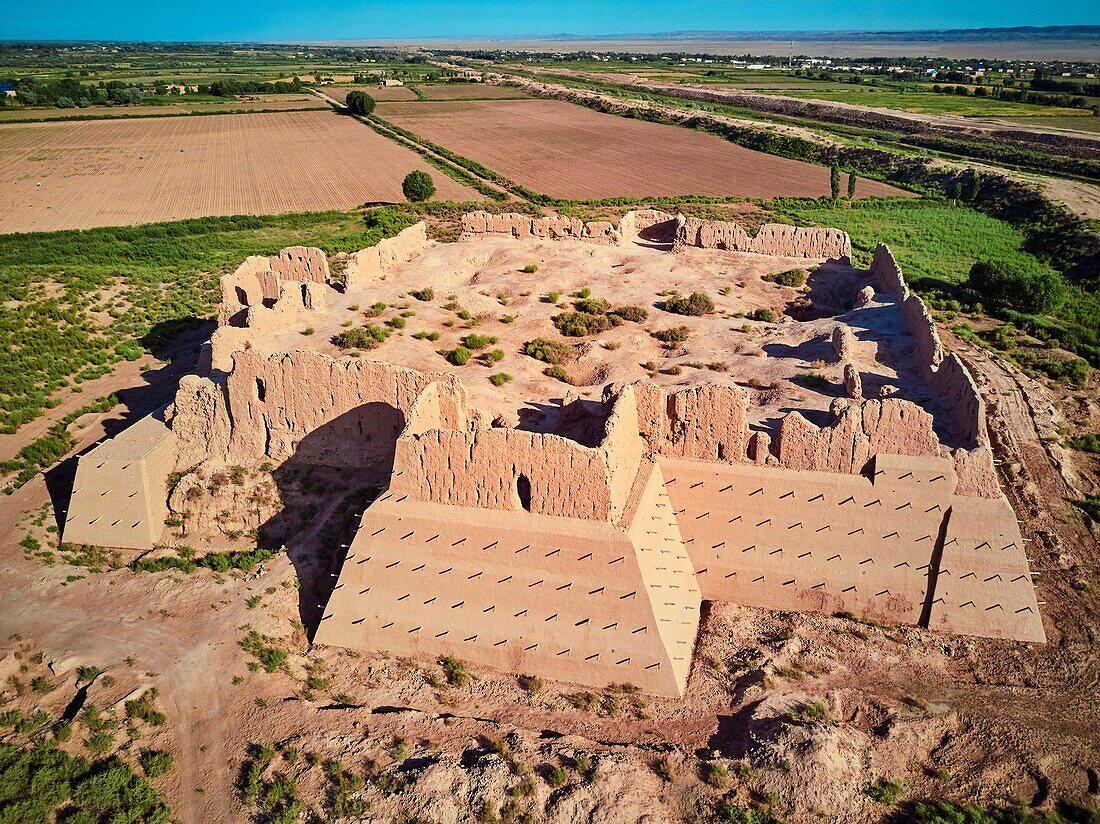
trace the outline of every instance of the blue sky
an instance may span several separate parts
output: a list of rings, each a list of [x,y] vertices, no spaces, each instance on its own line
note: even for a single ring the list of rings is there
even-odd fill
[[[327,0],[195,0],[167,3],[162,0],[53,0],[47,4],[12,2],[0,17],[0,39],[239,40],[269,41],[368,40],[375,38],[510,37],[564,33],[586,35],[701,30],[753,31],[947,28],[1100,24],[1100,4],[1094,0],[1036,3],[1032,0],[893,0],[787,0],[783,3],[736,0],[661,2],[629,0]]]

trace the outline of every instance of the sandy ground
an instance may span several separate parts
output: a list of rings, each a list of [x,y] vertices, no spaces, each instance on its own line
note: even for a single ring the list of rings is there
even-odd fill
[[[1097,540],[1065,504],[1069,458],[1049,443],[1064,423],[1049,391],[1000,362],[961,346],[986,396],[1001,472],[1030,544],[1049,644],[1036,646],[858,623],[844,618],[707,605],[688,691],[681,701],[598,692],[590,708],[576,686],[547,680],[536,690],[513,677],[475,668],[468,686],[448,685],[439,663],[309,647],[306,614],[340,558],[331,524],[340,516],[339,478],[320,470],[292,506],[312,506],[314,514],[283,553],[249,574],[136,573],[104,559],[95,571],[53,559],[52,566],[19,545],[27,534],[53,546],[51,499],[63,511],[65,464],[0,500],[0,687],[5,709],[41,707],[56,717],[75,699],[75,667],[92,664],[104,669],[83,700],[104,709],[117,706],[132,690],[156,685],[168,723],[133,740],[119,732],[120,754],[131,761],[138,747],[161,746],[175,754],[174,769],[154,782],[181,822],[264,820],[241,796],[237,784],[250,742],[285,748],[263,772],[294,776],[297,796],[329,815],[335,786],[324,772],[331,759],[369,782],[352,795],[370,801],[373,820],[470,821],[484,802],[496,811],[509,802],[547,822],[707,822],[721,797],[765,804],[792,823],[880,821],[887,810],[864,793],[869,784],[886,777],[904,782],[903,803],[930,797],[1006,805],[1017,799],[1045,810],[1064,799],[1094,805],[1100,800],[1100,681]],[[455,311],[441,308],[453,292],[471,312],[491,314],[474,331],[499,336],[515,381],[498,391],[477,377],[491,370],[471,364],[458,370],[480,403],[515,404],[553,391],[512,347],[529,332],[546,329],[554,307],[537,300],[547,289],[593,288],[593,296],[645,302],[651,312],[645,328],[672,325],[656,303],[656,292],[704,283],[725,312],[784,304],[795,292],[758,279],[787,262],[701,251],[674,257],[664,251],[498,241],[440,246],[362,294],[359,311],[334,303],[334,316],[361,319],[366,300],[392,300],[416,312],[376,355],[447,368],[434,351],[465,333]],[[741,319],[713,317],[691,321],[697,332],[668,361],[681,362],[721,348],[728,360],[761,365],[722,378],[776,377],[797,372],[810,353],[777,347],[795,345],[794,322],[734,332]],[[621,348],[601,351],[614,377],[636,375],[634,362],[656,354],[640,329],[624,324]],[[291,653],[285,670],[253,671],[239,643],[254,628]],[[114,411],[83,423],[80,448],[135,413],[136,395]],[[1100,417],[1092,390],[1057,395],[1073,412],[1074,425],[1095,427]],[[54,688],[16,696],[8,676],[48,676]],[[729,785],[719,790],[702,780],[707,763],[728,769]],[[427,284],[437,292],[430,303],[395,296]],[[142,403],[171,398],[172,380],[141,396]],[[410,338],[425,327],[445,330],[435,344]],[[857,344],[861,357],[880,341],[871,329]],[[551,787],[549,770],[564,767],[565,785]],[[689,380],[690,367],[680,375],[657,375],[666,384]],[[825,717],[813,721],[802,709],[818,702]],[[82,752],[81,725],[65,749]],[[764,358],[742,349],[777,344]],[[726,278],[734,281],[729,296],[715,294]],[[900,350],[882,353],[888,364],[904,359]],[[527,770],[534,772],[529,794],[520,790]],[[531,262],[540,266],[533,276],[515,270]],[[513,324],[500,324],[496,313],[515,313]]]
[[[801,290],[764,281],[762,276],[817,264],[800,259],[693,249],[675,255],[657,246],[605,247],[573,242],[532,242],[501,238],[482,238],[440,245],[388,273],[386,280],[346,294],[328,292],[328,312],[252,344],[261,353],[313,348],[339,358],[341,350],[330,341],[335,334],[368,321],[363,312],[380,301],[388,308],[369,323],[384,324],[410,311],[404,326],[366,356],[425,370],[450,371],[464,380],[473,402],[492,418],[526,419],[568,392],[598,401],[605,385],[649,377],[668,388],[712,382],[737,383],[751,390],[750,422],[758,428],[773,428],[785,411],[795,408],[823,414],[842,392],[842,365],[831,363],[831,348],[825,339],[837,323],[831,318],[796,323],[782,313],[804,296]],[[950,417],[908,366],[909,339],[897,337],[895,307],[881,306],[871,327],[856,329],[857,347],[854,356],[869,398],[885,383],[900,387],[902,396],[923,404],[940,417],[946,434]],[[649,316],[640,323],[625,322],[596,336],[564,339],[553,326],[552,317],[574,308],[572,295],[586,287],[613,306],[642,306]],[[575,345],[575,359],[563,365],[575,385],[567,385],[542,373],[547,364],[521,354],[524,342],[541,337]],[[474,358],[464,366],[452,366],[443,355],[471,333],[498,338],[483,351],[501,348],[504,358],[491,366]],[[661,310],[668,290],[687,294],[700,289],[713,297],[717,312],[698,319]],[[686,342],[668,348],[651,334],[682,324],[691,330]],[[758,309],[771,309],[780,323],[766,323],[742,317]],[[800,381],[809,372],[828,378],[830,385],[813,390]],[[827,265],[816,278],[842,278],[848,267]],[[432,301],[418,301],[408,293],[430,285],[436,294]],[[488,378],[499,371],[514,377],[502,387],[493,387]],[[438,341],[415,339],[417,332],[439,332]],[[557,304],[550,302],[547,292],[558,292]],[[532,264],[538,268],[533,275],[521,271]],[[481,320],[462,320],[462,310]],[[303,336],[307,322],[314,333]]]
[[[478,194],[428,167],[419,157],[357,122],[328,110],[216,117],[176,118],[0,125],[0,232],[36,231],[132,224],[210,215],[257,214],[352,208],[365,202],[402,201],[401,180],[415,168],[433,173],[440,199],[475,200]]]
[[[431,141],[444,145],[536,191],[560,198],[591,199],[619,196],[701,195],[757,197],[793,196],[816,197],[830,193],[828,168],[755,152],[701,132],[600,113],[562,101],[541,99],[497,102],[379,104],[376,114]],[[901,194],[898,189],[873,181],[860,181],[861,196]]]

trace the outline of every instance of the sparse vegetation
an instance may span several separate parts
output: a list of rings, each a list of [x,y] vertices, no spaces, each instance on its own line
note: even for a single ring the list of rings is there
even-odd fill
[[[808,277],[808,273],[805,269],[795,268],[783,272],[770,274],[763,277],[763,280],[783,286],[795,288],[800,288],[806,284]]]
[[[494,386],[500,387],[511,381],[513,379],[511,375],[507,373],[502,372],[491,375],[489,379]]]
[[[570,337],[581,337],[600,333],[607,330],[613,324],[605,314],[597,314],[586,312],[571,311],[562,313],[553,317],[553,323],[561,334]]]
[[[699,317],[715,311],[715,306],[712,298],[704,292],[695,291],[686,297],[674,294],[666,299],[663,305],[664,309],[669,312],[682,315]]]
[[[873,800],[878,803],[887,806],[891,806],[895,805],[898,799],[905,789],[904,785],[899,781],[895,779],[889,779],[883,778],[868,786],[865,793]]]
[[[560,364],[572,360],[575,355],[574,347],[561,342],[544,338],[537,338],[525,343],[523,349],[524,354],[535,359],[551,364]]]
[[[682,325],[652,332],[653,337],[670,347],[677,345],[686,341],[690,334],[688,327]]]

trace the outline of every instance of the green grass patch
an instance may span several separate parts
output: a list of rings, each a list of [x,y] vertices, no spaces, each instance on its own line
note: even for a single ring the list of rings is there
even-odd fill
[[[288,245],[316,245],[329,253],[357,251],[416,222],[412,213],[382,208],[367,213],[338,211],[268,216],[213,217],[139,226],[56,232],[0,235],[0,260],[4,260],[4,276],[0,281],[0,433],[12,433],[54,403],[51,394],[111,371],[115,362],[140,356],[140,347],[153,349],[198,319],[210,316],[219,300],[218,275],[233,269],[248,255],[271,255]]]

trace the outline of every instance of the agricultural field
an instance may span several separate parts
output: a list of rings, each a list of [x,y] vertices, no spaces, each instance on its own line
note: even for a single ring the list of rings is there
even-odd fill
[[[53,107],[0,108],[0,123],[34,121],[123,118],[133,118],[180,115],[236,114],[281,111],[321,110],[329,107],[314,95],[306,93],[289,94],[271,94],[260,97],[219,99],[211,98],[198,101],[181,100],[150,105],[105,107],[101,106],[72,109],[60,109]]]
[[[478,83],[461,84],[454,83],[425,85],[417,86],[423,95],[432,100],[467,100],[490,99],[508,99],[524,98],[528,97],[518,89],[504,86]]]
[[[135,224],[210,215],[259,214],[350,208],[365,202],[402,201],[401,181],[410,170],[433,171],[413,153],[391,142],[356,121],[326,110],[269,114],[6,125],[0,126],[0,186],[6,194],[0,204],[0,232],[20,232]],[[476,193],[436,172],[439,199],[476,200]]]
[[[318,90],[338,100],[343,100],[350,91],[356,90],[365,92],[377,101],[413,101],[418,99],[416,94],[411,88],[403,86],[380,87],[376,85],[343,85],[339,86],[321,86]]]
[[[778,94],[790,97],[898,110],[912,113],[969,117],[995,117],[1012,116],[1017,117],[1042,116],[1075,117],[1083,122],[1095,119],[1088,110],[1036,105],[999,99],[916,91],[904,91],[889,87],[873,86],[854,86],[846,83],[847,88],[841,89],[816,87],[797,89],[781,88],[757,89],[763,93]]]
[[[564,101],[537,100],[380,104],[376,113],[382,118],[486,166],[532,190],[557,198],[572,199],[686,195],[757,197],[817,197],[830,194],[830,176],[828,168],[752,151],[700,132],[595,112]],[[873,181],[860,180],[858,196],[901,195],[899,189]]]

